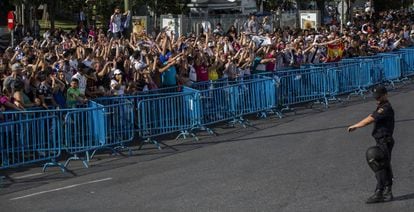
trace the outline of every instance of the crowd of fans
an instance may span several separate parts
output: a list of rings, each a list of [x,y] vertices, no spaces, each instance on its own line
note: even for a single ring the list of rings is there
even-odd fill
[[[163,30],[155,36],[144,33],[123,34],[119,8],[117,14],[111,20],[112,26],[109,31],[92,27],[86,28],[81,22],[76,29],[69,32],[61,30],[47,30],[41,39],[33,38],[28,32],[16,47],[6,49],[0,56],[0,105],[2,110],[23,110],[32,107],[55,108],[75,107],[91,99],[103,96],[132,95],[142,91],[180,85],[191,86],[192,83],[225,78],[232,80],[240,76],[263,72],[276,72],[287,67],[298,67],[303,64],[335,61],[341,58],[329,58],[328,45],[340,45],[343,50],[343,57],[365,56],[390,51],[414,44],[414,14],[404,10],[380,12],[372,17],[367,14],[359,14],[346,24],[341,34],[339,25],[328,25],[314,29],[303,30],[286,28],[273,30],[267,18],[259,21],[255,16],[251,16],[244,28],[239,31],[233,26],[226,31],[219,24],[213,29],[207,29],[200,35],[177,36],[171,31]]]

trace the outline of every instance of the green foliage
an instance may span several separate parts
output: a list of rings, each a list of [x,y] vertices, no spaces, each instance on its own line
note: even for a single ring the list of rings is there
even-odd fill
[[[47,0],[10,0],[10,2],[16,5],[22,4],[29,5],[33,5],[37,6],[39,5],[47,2]]]
[[[404,5],[402,4],[401,0],[374,0],[374,6],[376,11],[382,11],[392,9],[401,9],[399,8],[406,6],[406,7],[412,2],[411,0],[407,0],[403,1]]]
[[[148,1],[145,1],[151,10],[153,10],[157,15],[166,14],[170,14],[168,13],[175,14],[180,14],[185,12],[186,10],[186,4],[190,2],[191,1],[175,0],[152,0]]]
[[[123,1],[111,0],[96,0],[96,9],[97,19],[105,28],[108,27],[110,18],[111,16],[114,12],[114,8],[117,6],[123,8]]]

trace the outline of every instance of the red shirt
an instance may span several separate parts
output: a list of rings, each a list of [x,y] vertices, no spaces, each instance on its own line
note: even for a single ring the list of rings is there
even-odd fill
[[[209,80],[208,73],[208,69],[203,65],[201,65],[197,66],[196,64],[195,68],[197,75],[197,81],[201,82],[203,81],[207,81]]]
[[[268,62],[266,65],[266,71],[274,71],[275,65],[276,65],[275,62]],[[266,59],[274,58],[274,54],[273,56],[270,52],[267,56],[266,54]]]

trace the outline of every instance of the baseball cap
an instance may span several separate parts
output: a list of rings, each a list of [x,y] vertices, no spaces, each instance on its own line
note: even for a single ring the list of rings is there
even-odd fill
[[[114,71],[114,75],[122,74],[121,70],[117,69]]]
[[[386,93],[387,95],[387,90],[385,86],[381,85],[376,86],[373,90],[373,96],[376,100],[377,99],[385,95]]]

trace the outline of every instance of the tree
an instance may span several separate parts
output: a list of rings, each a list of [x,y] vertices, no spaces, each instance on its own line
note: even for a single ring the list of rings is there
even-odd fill
[[[45,1],[43,0],[10,0],[10,3],[16,6],[16,7],[18,6],[25,5],[25,11],[21,11],[25,14],[28,14],[29,9],[32,7],[36,8]],[[24,25],[25,29],[29,29],[28,28],[30,25],[30,21],[31,21],[29,16],[28,15],[24,15],[25,19],[24,19],[22,24]]]
[[[276,10],[279,8],[293,8],[293,4],[292,0],[262,0],[263,2],[263,10],[267,11]],[[301,1],[299,0],[297,0],[298,5],[299,5]],[[258,1],[257,0],[258,6],[258,7],[260,6],[260,2]]]
[[[375,11],[381,11],[393,9],[398,9],[405,6],[406,9],[411,2],[412,4],[412,1],[407,1],[409,0],[403,1],[399,1],[401,0],[396,1],[392,1],[392,3],[391,4],[389,0],[373,0],[375,9]]]
[[[151,10],[158,16],[158,15],[167,14],[181,14],[185,12],[186,10],[186,5],[191,1],[183,0],[155,0],[151,1],[145,1]]]
[[[56,12],[55,14],[56,8],[56,1],[61,1],[59,0],[44,0],[41,2],[47,4],[47,11],[49,15],[49,18],[52,31],[54,28],[55,30],[55,20]]]

